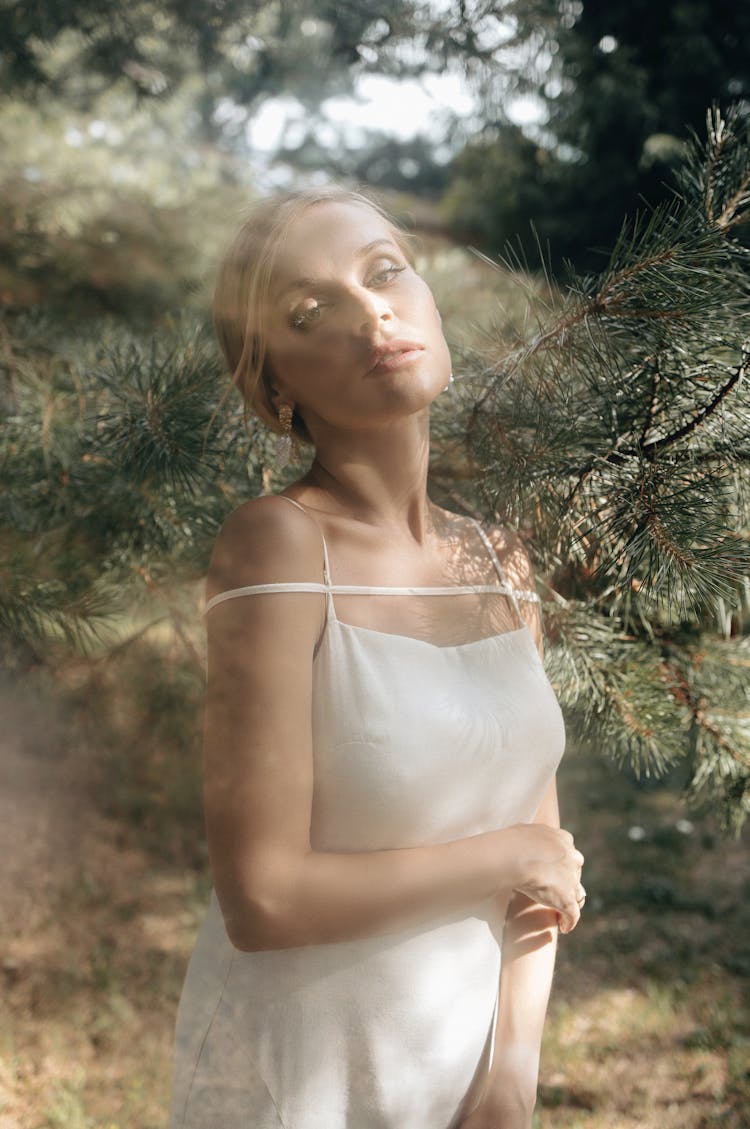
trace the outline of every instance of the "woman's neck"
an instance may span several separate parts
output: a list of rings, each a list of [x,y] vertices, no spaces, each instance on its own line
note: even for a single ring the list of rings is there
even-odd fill
[[[302,483],[321,493],[342,514],[371,524],[404,532],[420,543],[433,528],[433,507],[427,496],[426,487],[429,456],[429,421],[410,418],[393,423],[387,428],[326,436],[316,444],[316,458]]]

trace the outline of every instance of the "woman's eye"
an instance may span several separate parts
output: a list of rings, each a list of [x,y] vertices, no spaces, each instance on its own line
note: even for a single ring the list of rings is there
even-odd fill
[[[405,266],[391,263],[383,266],[374,272],[369,281],[371,285],[379,285],[386,284],[399,274],[405,270]]]
[[[310,327],[320,318],[321,312],[321,304],[316,300],[312,300],[310,303],[298,308],[292,312],[290,319],[291,326],[296,329],[305,329]]]

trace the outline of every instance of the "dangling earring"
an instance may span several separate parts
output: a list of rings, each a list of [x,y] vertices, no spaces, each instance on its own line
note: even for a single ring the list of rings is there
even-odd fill
[[[444,387],[443,391],[447,391],[450,386],[454,381],[454,376],[452,371],[451,371],[448,384]]]
[[[292,439],[291,428],[293,416],[293,409],[291,405],[284,403],[280,407],[278,413],[278,420],[281,430],[276,442],[275,465],[277,471],[285,468],[290,461],[292,450]]]

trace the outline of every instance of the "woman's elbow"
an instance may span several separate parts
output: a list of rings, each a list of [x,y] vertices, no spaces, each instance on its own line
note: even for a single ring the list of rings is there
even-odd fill
[[[242,890],[218,896],[228,939],[234,948],[245,953],[289,948],[311,943],[311,939],[286,883],[252,883],[244,886]]]
[[[240,952],[246,953],[267,951],[283,947],[278,941],[278,930],[274,928],[268,914],[261,911],[256,907],[245,906],[223,911],[223,920],[228,939],[233,947]]]

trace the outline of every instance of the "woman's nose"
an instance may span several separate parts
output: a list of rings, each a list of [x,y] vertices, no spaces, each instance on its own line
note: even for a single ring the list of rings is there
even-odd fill
[[[364,289],[358,297],[355,315],[355,321],[358,333],[364,336],[372,334],[385,322],[391,321],[394,315],[389,302],[384,294]]]

